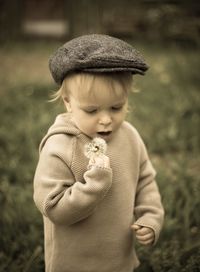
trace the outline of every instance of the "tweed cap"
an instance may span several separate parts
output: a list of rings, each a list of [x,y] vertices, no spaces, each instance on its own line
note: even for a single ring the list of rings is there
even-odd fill
[[[80,71],[87,72],[94,72],[98,73],[107,72],[117,72],[124,71],[130,72],[134,74],[139,74],[144,75],[148,67],[140,53],[129,44],[117,38],[106,35],[98,34],[92,34],[88,35],[84,35],[73,39],[69,41],[62,46],[50,57],[49,64],[50,71],[56,83],[61,84],[66,75],[72,72],[76,72]]]

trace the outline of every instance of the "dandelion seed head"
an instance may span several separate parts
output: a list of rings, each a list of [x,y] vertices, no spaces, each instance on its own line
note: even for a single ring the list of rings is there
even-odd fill
[[[101,156],[101,155],[106,153],[107,147],[107,145],[104,139],[97,137],[95,138],[89,143],[85,145],[85,148],[84,153],[86,157],[90,159],[96,157]]]

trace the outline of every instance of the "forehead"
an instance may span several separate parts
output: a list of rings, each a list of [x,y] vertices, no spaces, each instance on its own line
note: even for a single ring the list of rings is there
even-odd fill
[[[100,94],[98,94],[94,96],[87,96],[89,97],[83,96],[79,97],[77,101],[79,105],[84,106],[90,106],[103,107],[101,106],[109,107],[112,105],[118,105],[123,104],[125,103],[127,98],[123,96],[121,97],[111,94],[108,93],[108,92],[103,92]],[[105,95],[103,94],[105,93]]]
[[[125,101],[127,97],[127,92],[125,89],[124,85],[118,80],[110,76],[99,76],[91,75],[93,76],[88,76],[84,77],[80,82],[79,80],[79,86],[77,86],[76,90],[74,90],[73,94],[80,102],[85,103],[101,103],[105,104],[108,102],[113,102],[115,103]]]

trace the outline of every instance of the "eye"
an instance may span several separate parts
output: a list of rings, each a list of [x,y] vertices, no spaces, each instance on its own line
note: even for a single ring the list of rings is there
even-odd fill
[[[97,109],[84,109],[84,112],[88,114],[93,114],[97,112]]]
[[[119,106],[114,106],[111,108],[113,112],[114,111],[118,111],[122,110],[123,106],[121,105]]]

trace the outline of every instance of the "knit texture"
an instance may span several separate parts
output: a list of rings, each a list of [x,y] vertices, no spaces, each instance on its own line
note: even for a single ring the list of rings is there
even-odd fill
[[[163,222],[163,209],[158,188],[155,181],[155,172],[148,157],[145,147],[137,131],[127,122],[123,123],[112,140],[108,142],[107,151],[111,164],[110,168],[87,167],[89,159],[84,156],[84,146],[92,140],[76,128],[69,114],[60,114],[42,141],[40,147],[40,156],[34,179],[34,200],[44,219],[45,241],[45,254],[46,272],[132,272],[134,268],[138,266],[139,262],[135,253],[133,231],[130,227],[134,223],[152,228],[155,234],[155,242],[157,241]]]
[[[143,58],[139,52],[133,47],[127,43],[117,38],[112,37],[107,35],[95,34],[89,35],[84,35],[80,37],[73,39],[66,43],[57,50],[50,58],[49,63],[49,67],[52,75],[56,83],[61,84],[66,75],[70,73],[75,71],[96,72],[100,73],[103,72],[119,72],[125,71],[143,75],[148,68],[148,66]]]

